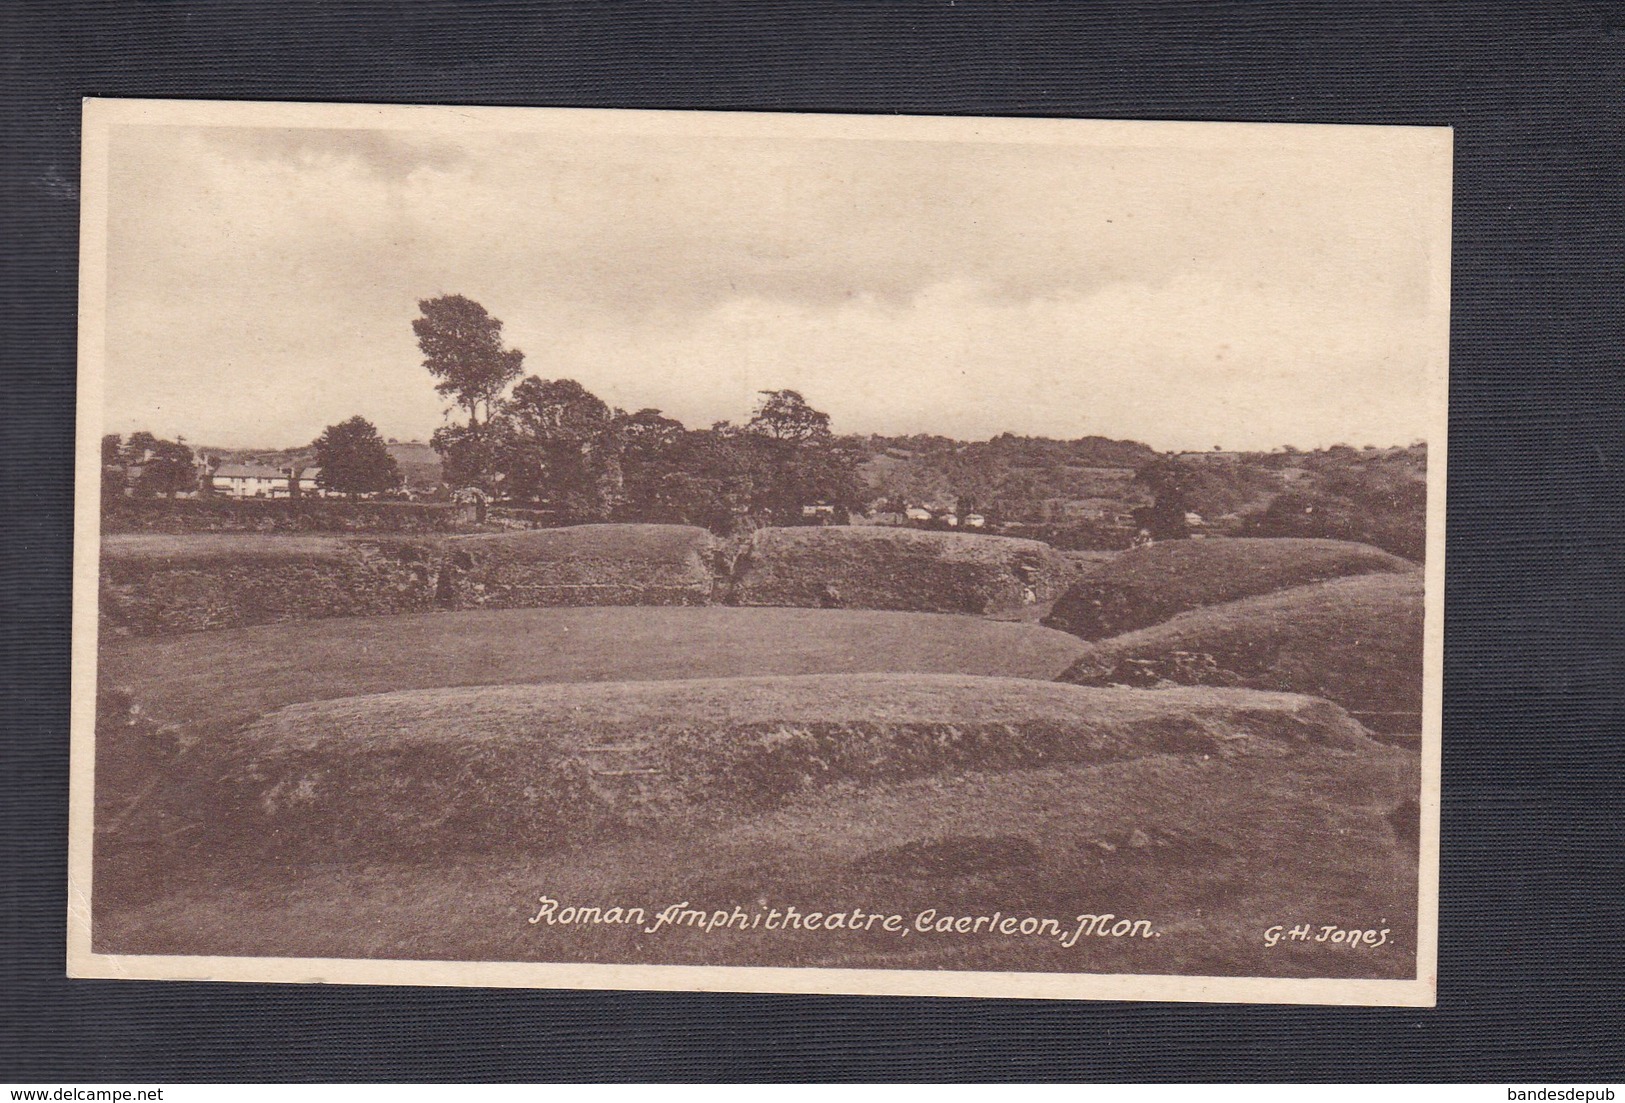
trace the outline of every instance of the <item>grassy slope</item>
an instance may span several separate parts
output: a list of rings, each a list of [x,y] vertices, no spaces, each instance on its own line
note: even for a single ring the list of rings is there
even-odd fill
[[[846,723],[850,721],[968,725],[1024,720],[1079,726],[1133,723],[1171,716],[1238,715],[1247,711],[1298,713],[1316,704],[1295,695],[1200,687],[1149,694],[1126,689],[1100,689],[1027,679],[946,674],[865,673],[751,677],[701,677],[668,681],[570,682],[548,686],[467,686],[412,690],[288,705],[243,735],[277,747],[310,746],[341,737],[361,750],[372,741],[460,741],[510,733],[529,738],[541,724],[561,730],[623,724],[639,730],[678,719],[687,725],[759,725],[763,723]],[[1332,729],[1334,717],[1315,721]]]
[[[1420,573],[1374,574],[1334,580],[1184,613],[1165,623],[1096,643],[1061,677],[1080,684],[1105,684],[1123,659],[1160,659],[1177,650],[1212,654],[1220,667],[1241,674],[1244,684],[1254,688],[1304,693],[1326,698],[1357,712],[1421,711],[1422,673],[1423,587]],[[1380,718],[1371,718],[1373,727],[1394,727]]]
[[[711,535],[704,530],[680,525],[602,525],[461,537],[375,537],[250,534],[139,535],[113,538],[105,546],[101,570],[101,623],[108,634],[146,636],[290,621],[414,613],[436,608],[519,608],[585,605],[696,605],[708,603],[713,585]]]
[[[102,539],[102,556],[117,560],[198,561],[244,557],[267,558],[319,555],[338,556],[357,545],[413,543],[422,546],[500,550],[504,555],[549,560],[569,557],[658,559],[679,558],[708,546],[711,537],[702,529],[687,526],[646,524],[600,524],[551,529],[461,536],[372,534],[367,536],[241,533],[159,533],[109,534]]]
[[[704,528],[647,524],[601,524],[454,538],[442,543],[440,551],[469,570],[458,597],[460,607],[517,608],[568,605],[708,605],[714,582],[712,565],[714,538]]]
[[[895,723],[935,722],[958,735],[987,722],[1045,719],[1071,725],[1075,746],[1112,752],[1082,761],[1011,762],[1002,769],[952,767],[850,781],[834,775],[770,801],[703,813],[667,804],[653,821],[578,835],[572,844],[526,834],[483,854],[419,845],[388,861],[242,865],[208,847],[118,899],[99,890],[97,944],[108,951],[476,959],[1313,975],[1406,975],[1413,944],[1414,845],[1398,837],[1388,813],[1416,788],[1415,756],[1367,741],[1323,705],[1297,698],[1203,689],[1147,693],[968,678],[879,676],[509,689],[477,708],[466,691],[412,693],[287,709],[244,736],[249,749],[296,756],[312,744],[368,761],[403,723],[419,739],[466,746],[491,740],[527,742],[567,733],[602,740],[607,719],[626,737],[678,719],[696,729],[747,725],[772,717],[833,721],[870,715],[881,700]],[[670,932],[654,939],[624,928],[537,928],[524,922],[541,892],[569,903],[661,907],[684,900],[705,908],[794,904],[803,911],[849,909],[1074,916],[1087,911],[1150,919],[1162,934],[1152,941],[1096,940],[1069,950],[1049,941],[987,937]],[[1391,946],[1358,954],[1334,946],[1263,947],[1262,928],[1278,922],[1331,922],[1395,928]],[[399,791],[406,812],[424,817],[457,801],[425,802]],[[344,823],[367,825],[381,809],[353,806]]]
[[[1404,573],[1416,570],[1414,564],[1367,545],[1332,540],[1247,538],[1170,541],[1128,551],[1092,569],[1057,603],[1044,623],[1093,640],[1152,625],[1185,611],[1338,577],[1375,573]]]
[[[1048,545],[1037,541],[991,536],[873,526],[762,529],[755,533],[745,554],[736,563],[729,602],[749,606],[817,606],[828,598],[845,607],[987,614],[1016,612],[1057,598],[1074,576],[1074,564]]]
[[[293,535],[242,533],[198,533],[188,534],[140,533],[103,535],[101,546],[102,559],[129,563],[146,562],[161,565],[243,559],[262,560],[295,557],[342,558],[356,543],[378,543],[379,537],[366,538],[331,535]]]
[[[490,741],[530,742],[540,735],[595,738],[608,727],[625,727],[629,736],[642,736],[671,725],[725,728],[742,725],[839,723],[977,725],[1023,722],[1068,725],[1074,734],[1143,728],[1138,740],[1154,743],[1170,733],[1170,723],[1231,722],[1301,716],[1320,741],[1364,745],[1358,727],[1339,720],[1337,711],[1301,696],[1236,689],[1195,687],[1152,693],[1021,679],[944,674],[864,673],[446,688],[388,693],[289,705],[232,737],[273,754],[328,748],[347,754],[366,754],[405,742],[455,746]]]
[[[452,547],[503,549],[508,554],[546,560],[565,557],[662,559],[677,558],[708,547],[712,538],[703,528],[679,525],[618,523],[580,525],[561,528],[450,537],[445,542]]]
[[[845,610],[619,607],[584,607],[416,614],[392,617],[335,619],[214,631],[166,638],[107,642],[102,649],[101,678],[106,685],[124,687],[156,719],[168,723],[238,722],[290,703],[406,689],[514,683],[585,682],[855,672],[932,672],[1052,679],[1084,652],[1084,644],[1062,632],[960,616]]]

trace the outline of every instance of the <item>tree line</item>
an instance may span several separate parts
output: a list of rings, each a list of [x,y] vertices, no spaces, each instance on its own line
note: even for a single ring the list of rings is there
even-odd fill
[[[829,417],[792,389],[762,392],[747,421],[693,429],[651,407],[630,411],[612,407],[574,380],[523,375],[524,353],[504,345],[501,321],[461,294],[421,300],[412,328],[438,392],[452,400],[459,417],[435,431],[430,443],[442,459],[443,483],[455,493],[548,512],[558,522],[635,521],[694,524],[725,532],[757,524],[797,524],[806,506],[828,506],[819,516],[840,516],[863,507],[864,489],[858,474],[863,452],[832,434]],[[189,445],[138,431],[126,441],[112,435],[103,439],[104,495],[172,496],[211,488]],[[312,445],[318,488],[349,497],[392,492],[401,486],[401,473],[374,425],[360,414],[325,429]]]
[[[434,433],[431,444],[443,459],[445,483],[513,503],[533,503],[569,523],[618,520],[695,524],[723,532],[752,524],[792,524],[802,519],[804,507],[821,504],[842,513],[861,508],[864,494],[857,470],[863,455],[831,432],[829,415],[813,408],[800,393],[787,389],[764,392],[744,424],[720,421],[705,429],[691,429],[651,407],[629,412],[609,405],[576,381],[523,375],[524,353],[504,344],[502,322],[462,294],[422,300],[413,328],[438,393],[452,400],[460,416]]]
[[[1294,449],[1183,460],[1136,442],[1093,437],[1062,441],[1002,434],[986,442],[963,442],[935,436],[841,437],[833,434],[829,417],[792,389],[761,392],[747,419],[692,430],[653,407],[630,411],[613,407],[574,380],[524,375],[525,355],[504,343],[502,322],[462,294],[421,300],[413,328],[427,370],[457,413],[431,437],[446,488],[465,496],[544,511],[556,522],[633,521],[694,524],[723,533],[760,524],[801,524],[809,506],[820,520],[839,520],[873,502],[895,514],[909,504],[951,504],[956,514],[984,513],[990,531],[1006,523],[1049,524],[1069,546],[1121,546],[1124,521],[1160,540],[1187,536],[1187,513],[1220,519],[1231,534],[1325,536],[1368,542],[1419,559],[1425,535],[1425,446],[1383,450],[1338,445],[1308,454]],[[210,487],[188,445],[139,432],[102,440],[105,496],[173,496]],[[317,487],[344,496],[386,494],[401,488],[401,473],[373,424],[360,415],[327,427],[312,445]],[[1061,509],[1070,500],[1112,505],[1120,520],[1068,520]]]

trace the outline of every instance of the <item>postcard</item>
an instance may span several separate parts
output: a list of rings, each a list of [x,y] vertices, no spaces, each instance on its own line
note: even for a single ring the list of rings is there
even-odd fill
[[[69,971],[75,977],[1432,1006],[1436,970],[1451,134],[1436,128],[110,100],[85,101],[74,616]]]

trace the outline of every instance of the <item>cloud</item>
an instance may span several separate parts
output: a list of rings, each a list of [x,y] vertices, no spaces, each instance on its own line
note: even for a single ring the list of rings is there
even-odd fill
[[[764,298],[737,299],[679,329],[582,331],[559,351],[555,366],[625,403],[652,403],[688,420],[701,421],[718,409],[744,413],[758,390],[790,385],[831,413],[840,431],[935,432],[977,439],[1005,431],[1067,437],[1099,434],[1137,438],[1161,447],[1272,447],[1281,443],[1385,442],[1422,436],[1429,331],[1419,323],[1393,327],[1374,340],[1358,302],[1339,307],[1287,293],[1264,294],[1189,277],[1160,285],[1119,283],[1088,294],[1012,302],[966,280],[935,285],[903,304],[865,296],[832,308]]]
[[[458,138],[393,131],[143,128],[114,135],[109,228],[108,404],[127,429],[147,427],[225,443],[299,441],[358,411],[395,436],[426,436],[441,416],[409,329],[419,299],[450,291],[470,295],[502,318],[536,374],[574,377],[623,407],[661,406],[693,425],[746,414],[756,389],[799,386],[846,430],[1123,435],[1180,447],[1406,441],[1419,434],[1415,401],[1434,354],[1424,179],[1418,166],[1378,156],[1336,158],[1283,148],[1243,157],[1210,150],[956,144],[486,133]]]

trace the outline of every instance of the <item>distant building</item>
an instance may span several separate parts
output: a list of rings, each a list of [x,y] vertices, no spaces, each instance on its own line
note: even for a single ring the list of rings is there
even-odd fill
[[[327,493],[316,484],[321,470],[318,466],[299,469],[296,476],[293,468],[278,468],[249,464],[221,464],[210,477],[213,491],[236,499],[261,498],[290,498],[296,485],[299,496],[325,497]]]

